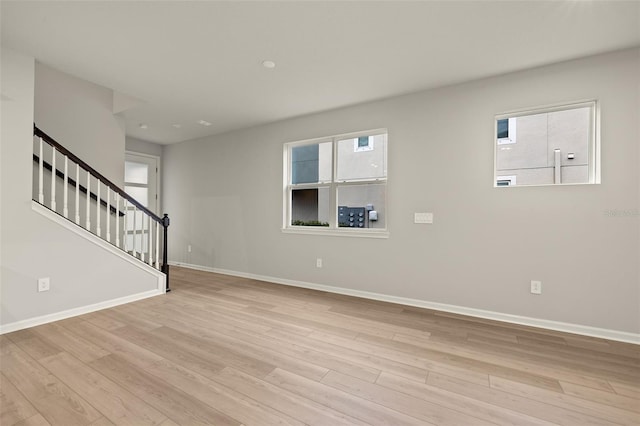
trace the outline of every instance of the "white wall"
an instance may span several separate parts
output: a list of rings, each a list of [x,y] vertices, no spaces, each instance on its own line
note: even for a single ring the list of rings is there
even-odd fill
[[[118,186],[123,187],[124,171],[125,133],[123,119],[113,114],[113,91],[106,88],[72,76],[36,62],[35,71],[35,122],[38,127],[83,160]]]
[[[92,243],[32,210],[32,141],[34,113],[34,86],[36,65],[34,59],[2,47],[1,66],[2,110],[1,115],[1,187],[0,324],[4,330],[19,324],[26,324],[49,315],[145,293],[156,290],[158,285],[157,274],[150,273],[123,260],[109,251]],[[78,108],[73,120],[58,111],[53,112],[58,119],[67,121],[55,123],[60,129],[69,129],[86,118]],[[51,291],[43,293],[36,292],[38,277],[51,277]],[[85,139],[83,150],[92,152],[91,145],[104,143],[94,139]],[[84,103],[100,103],[101,99],[87,93]],[[106,170],[116,171],[117,165],[104,163]],[[49,123],[46,111],[40,111],[42,122]],[[119,154],[110,158],[124,157],[124,143]],[[109,123],[111,112],[104,112],[104,119]],[[94,111],[88,111],[87,116],[95,118]],[[94,147],[98,152],[102,147]]]
[[[169,233],[171,261],[314,283],[631,333],[640,333],[639,216],[614,217],[606,214],[607,210],[638,210],[640,197],[638,168],[640,51],[627,50],[318,114],[165,147],[163,203],[172,220]],[[282,234],[282,143],[374,128],[389,129],[388,240]],[[494,114],[513,110],[594,98],[600,99],[602,110],[602,184],[591,186],[493,188]],[[434,212],[434,225],[413,224],[413,212]],[[531,279],[543,280],[543,294],[537,297],[528,292]],[[315,267],[316,256],[325,259],[322,270]],[[353,262],[357,252],[362,262]],[[187,243],[194,249],[187,254]]]
[[[126,136],[125,141],[126,150],[128,151],[162,157],[163,145],[158,144],[138,139],[132,137]]]

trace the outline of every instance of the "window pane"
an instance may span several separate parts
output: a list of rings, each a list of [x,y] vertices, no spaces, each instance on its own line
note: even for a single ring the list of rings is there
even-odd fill
[[[365,184],[361,185],[338,186],[338,226],[342,227],[359,228],[363,229],[367,228],[382,229],[386,228],[386,215],[385,208],[386,184]]]
[[[291,204],[292,208],[291,217],[291,225],[296,226],[329,226],[329,204],[330,200],[329,193],[329,188],[314,188],[310,189],[306,189],[292,190],[292,195]]]
[[[509,137],[509,120],[507,119],[500,119],[502,120],[497,120],[497,137],[498,139],[507,138]]]
[[[337,176],[337,181],[344,181],[368,179],[376,179],[385,178],[387,174],[386,148],[387,136],[386,134],[377,135],[346,139],[338,141]]]
[[[148,166],[147,164],[128,161],[125,161],[125,183],[148,184]]]
[[[132,197],[137,201],[146,207],[148,207],[148,188],[144,187],[125,186],[125,192]]]
[[[297,184],[327,182],[331,181],[332,145],[331,142],[293,147],[291,150],[291,184]]]
[[[563,107],[563,109],[533,111],[529,114],[497,120],[498,135],[496,141],[496,153],[495,186],[547,185],[554,184],[593,183],[597,180],[594,172],[597,165],[589,163],[598,160],[590,157],[594,151],[595,137],[592,130],[594,115],[595,103]],[[508,130],[508,144],[501,137],[501,132],[505,127],[506,121]]]
[[[591,108],[586,107],[548,113],[548,142],[551,149],[560,149],[563,154],[563,166],[580,166],[588,164],[589,156],[589,144],[591,129]],[[554,160],[554,156],[552,152],[548,152],[548,164],[553,164]],[[573,154],[570,162],[567,157],[569,153]]]

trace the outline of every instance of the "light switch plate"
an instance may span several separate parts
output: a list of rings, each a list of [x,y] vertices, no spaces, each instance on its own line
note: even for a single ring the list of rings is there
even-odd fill
[[[421,224],[432,224],[433,222],[433,213],[428,212],[425,212],[421,213],[414,213],[414,223]]]

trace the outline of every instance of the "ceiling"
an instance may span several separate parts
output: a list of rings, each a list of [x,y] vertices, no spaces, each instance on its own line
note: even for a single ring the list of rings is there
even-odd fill
[[[34,56],[40,62],[139,100],[135,106],[120,113],[125,118],[127,135],[153,142],[167,144],[454,83],[640,45],[640,1],[593,1],[318,1],[173,1],[169,2],[153,1],[1,1],[2,45]],[[277,65],[269,70],[261,64],[268,59]],[[199,119],[207,121],[211,126],[198,125]]]

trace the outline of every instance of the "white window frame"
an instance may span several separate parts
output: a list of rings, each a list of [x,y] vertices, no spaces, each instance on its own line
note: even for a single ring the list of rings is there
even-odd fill
[[[387,129],[375,129],[365,131],[335,135],[327,137],[284,143],[283,152],[283,221],[281,229],[283,233],[331,236],[340,236],[374,238],[389,238],[388,225],[389,216],[387,206],[387,196],[385,192],[385,203],[384,207],[385,217],[385,228],[352,228],[338,227],[338,209],[337,200],[338,186],[360,186],[372,184],[383,184],[388,187],[388,166],[386,176],[382,178],[344,180],[338,181],[337,176],[338,148],[338,141],[365,136],[370,136],[383,134],[387,135],[386,153],[388,165],[388,133]],[[293,148],[302,146],[319,144],[328,142],[332,143],[332,151],[331,180],[314,183],[291,184],[292,169],[291,154]],[[293,190],[308,189],[319,189],[322,188],[330,188],[329,205],[330,214],[329,227],[315,226],[291,226],[291,198]]]
[[[601,170],[600,157],[601,153],[600,140],[600,102],[596,99],[589,99],[574,102],[554,104],[502,113],[495,115],[494,120],[493,146],[494,145],[493,188],[513,188],[543,186],[562,186],[585,185],[601,184]],[[589,178],[588,182],[574,183],[517,185],[514,178],[510,185],[501,186],[496,183],[499,178],[497,167],[498,146],[502,145],[501,140],[497,138],[497,124],[498,120],[530,115],[554,112],[580,108],[591,107],[590,122],[590,131],[592,136],[589,142],[588,157],[588,172]],[[514,121],[514,131],[515,129],[515,120],[509,120],[509,131],[511,137],[511,121]]]

